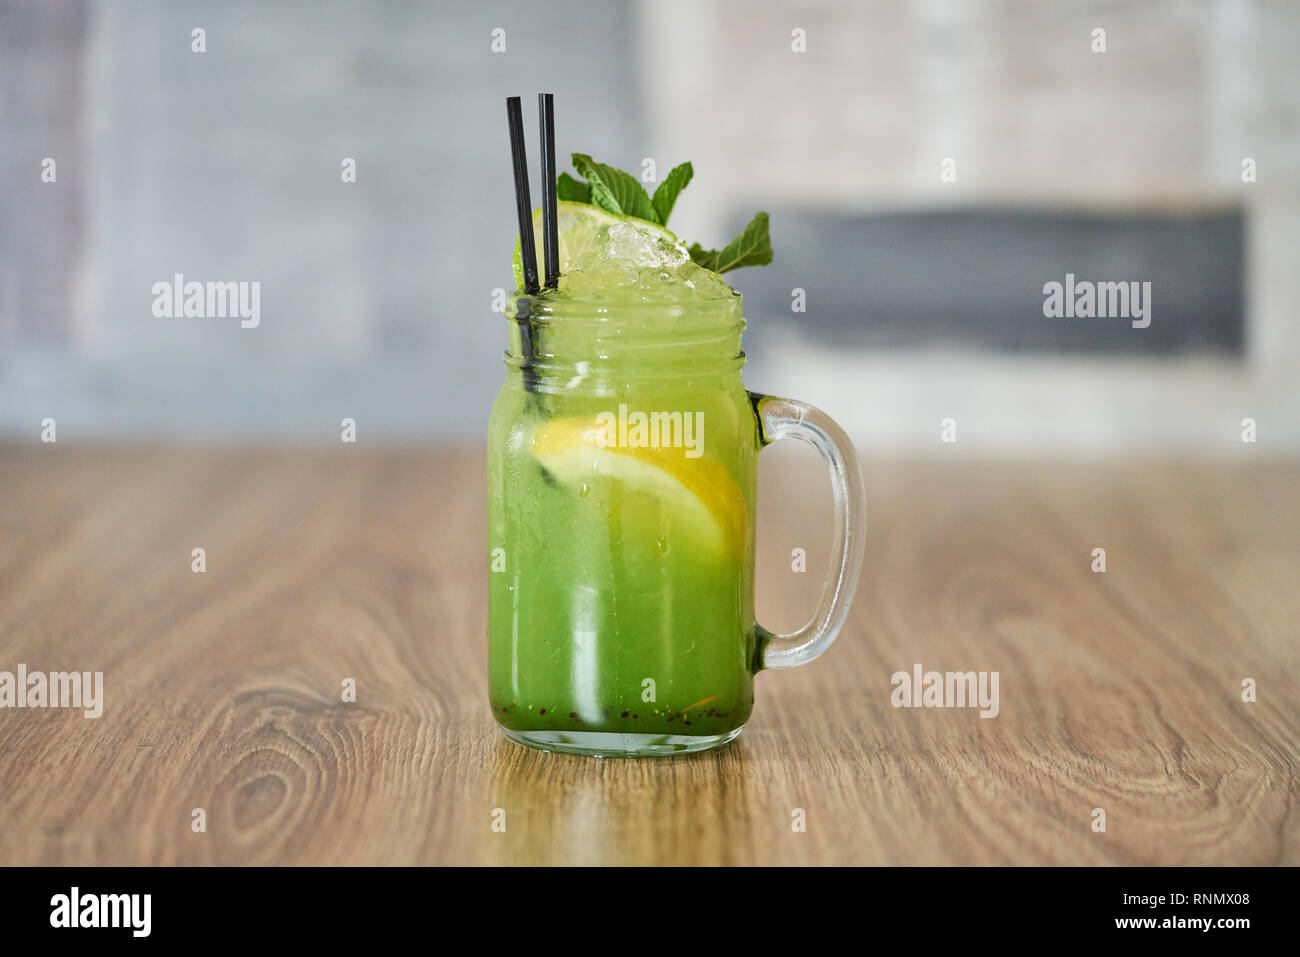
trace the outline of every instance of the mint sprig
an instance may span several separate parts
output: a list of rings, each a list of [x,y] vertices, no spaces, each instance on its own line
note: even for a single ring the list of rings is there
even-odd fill
[[[564,171],[557,179],[557,197],[559,201],[571,201],[592,205],[591,188],[589,184],[576,179]]]
[[[687,161],[673,168],[650,197],[638,179],[630,173],[596,162],[587,154],[573,153],[572,160],[575,169],[586,183],[562,172],[556,181],[558,200],[594,205],[614,214],[630,216],[665,227],[679,195],[693,178],[693,165]],[[692,260],[702,267],[720,273],[747,266],[769,264],[773,257],[770,241],[768,213],[760,211],[742,232],[721,250],[706,250],[698,243],[691,244],[689,250]]]
[[[771,264],[773,255],[770,243],[769,218],[767,212],[758,212],[740,235],[735,238],[722,250],[705,250],[697,243],[690,245],[689,250],[692,260],[703,267],[719,273],[746,266]]]
[[[572,158],[575,169],[589,182],[591,193],[591,203],[612,213],[636,217],[657,224],[661,223],[650,198],[635,176],[615,168],[594,162],[587,154],[573,153]]]
[[[679,194],[689,183],[693,176],[693,168],[690,162],[685,162],[673,168],[656,190],[652,199],[652,204],[659,217],[660,223],[666,224]]]

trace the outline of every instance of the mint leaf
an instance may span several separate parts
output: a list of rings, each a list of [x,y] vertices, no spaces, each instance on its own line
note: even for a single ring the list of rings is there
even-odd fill
[[[719,252],[716,250],[704,250],[700,243],[692,243],[688,250],[692,261],[704,268],[716,271],[717,259]]]
[[[591,188],[589,184],[580,181],[570,176],[566,171],[559,175],[556,182],[557,196],[558,201],[570,201],[591,204]]]
[[[650,199],[638,180],[626,172],[595,162],[587,154],[573,153],[572,158],[574,168],[590,183],[590,202],[612,213],[639,218],[658,224],[660,220]]]
[[[685,162],[673,168],[655,191],[652,202],[661,224],[666,225],[670,214],[680,193],[689,183],[693,176],[693,168],[690,162]]]
[[[735,238],[722,250],[705,250],[697,242],[688,248],[693,261],[704,268],[720,273],[746,266],[769,264],[773,259],[769,230],[769,215],[765,212],[759,212],[740,235]]]

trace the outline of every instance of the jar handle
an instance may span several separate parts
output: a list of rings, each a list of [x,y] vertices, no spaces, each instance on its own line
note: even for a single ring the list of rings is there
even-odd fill
[[[865,552],[865,493],[857,454],[847,435],[828,415],[809,405],[792,399],[749,393],[759,421],[763,447],[787,436],[812,444],[829,467],[834,505],[834,532],[830,570],[817,608],[805,626],[789,634],[775,634],[756,624],[759,647],[759,669],[791,668],[811,661],[827,650],[843,628],[858,581]]]

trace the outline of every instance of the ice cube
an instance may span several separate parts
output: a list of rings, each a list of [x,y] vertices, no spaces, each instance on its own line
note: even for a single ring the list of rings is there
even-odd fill
[[[616,291],[631,292],[646,300],[676,300],[731,298],[735,294],[724,281],[693,262],[686,247],[648,224],[644,229],[631,220],[602,226],[589,246],[571,265],[561,282],[561,290],[572,295],[601,295]]]
[[[661,234],[639,228],[629,221],[604,227],[595,245],[599,248],[602,258],[612,265],[616,264],[621,267],[639,269],[669,268],[677,266],[689,258],[689,254],[680,243],[673,243]]]

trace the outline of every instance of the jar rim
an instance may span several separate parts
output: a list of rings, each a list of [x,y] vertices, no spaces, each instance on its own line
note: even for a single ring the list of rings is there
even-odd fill
[[[744,328],[743,295],[733,290],[735,296],[724,299],[674,300],[633,299],[615,296],[605,297],[587,296],[579,298],[548,296],[545,292],[532,296],[517,292],[510,295],[504,314],[511,322],[543,325],[559,322],[576,325],[584,324],[610,326],[666,315],[676,320],[716,320],[728,327]],[[698,329],[698,323],[689,322],[688,328]]]
[[[680,302],[636,302],[514,294],[506,313],[512,325],[510,346],[504,356],[507,367],[524,377],[527,387],[541,391],[570,390],[585,382],[585,390],[609,390],[611,384],[636,380],[690,379],[704,375],[739,371],[746,359],[741,342],[745,325],[739,292],[733,299]]]

